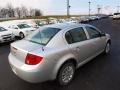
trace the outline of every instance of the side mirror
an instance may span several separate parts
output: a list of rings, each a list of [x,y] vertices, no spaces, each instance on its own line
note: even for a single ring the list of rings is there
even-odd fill
[[[16,26],[14,29],[18,29]]]
[[[100,37],[107,35],[106,34],[102,32],[101,34],[100,32]]]

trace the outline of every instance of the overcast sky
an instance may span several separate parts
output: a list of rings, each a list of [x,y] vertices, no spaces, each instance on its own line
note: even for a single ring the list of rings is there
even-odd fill
[[[59,14],[66,14],[66,1],[68,0],[0,0],[0,7],[6,6],[7,3],[10,3],[15,7],[23,5],[27,7],[28,8],[38,8],[42,10],[44,15]],[[104,13],[111,13],[117,11],[117,7],[119,4],[120,0],[90,0],[92,2],[91,5],[92,13],[96,13],[97,11],[97,5],[99,4],[102,9],[101,12]],[[89,0],[70,0],[71,8],[71,14],[87,14],[88,12],[88,2]]]

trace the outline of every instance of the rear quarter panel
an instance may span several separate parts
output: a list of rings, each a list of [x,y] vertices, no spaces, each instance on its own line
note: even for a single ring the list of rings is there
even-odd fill
[[[45,50],[45,56],[44,60],[46,60],[47,65],[46,63],[48,69],[50,69],[47,71],[51,71],[49,73],[50,77],[52,77],[52,79],[55,79],[59,70],[63,63],[70,59],[76,59],[76,58],[71,52],[67,46],[59,46],[61,47],[57,47],[49,49],[48,51],[48,48],[46,52]]]
[[[60,68],[63,63],[70,59],[75,58],[73,59],[77,60],[75,56],[73,55],[68,46],[68,45],[64,40],[63,36],[63,32],[62,31],[60,32],[50,41],[46,47],[45,51],[44,49],[46,59],[45,57],[45,60],[49,62],[48,66],[49,64],[49,70],[50,68],[52,75],[51,73],[52,79],[55,79]]]

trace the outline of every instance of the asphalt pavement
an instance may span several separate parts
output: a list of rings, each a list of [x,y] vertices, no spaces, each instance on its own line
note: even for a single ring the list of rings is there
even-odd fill
[[[118,20],[114,21],[111,19],[101,19],[103,20],[94,21],[89,24],[91,24],[97,27],[101,30],[110,34],[112,39],[111,51],[109,55],[100,55],[88,63],[81,67],[76,71],[76,74],[74,79],[70,85],[63,87],[58,86],[55,81],[50,81],[42,83],[35,84],[31,84],[24,81],[19,78],[12,72],[8,62],[8,55],[10,51],[9,44],[11,43],[8,43],[0,44],[0,90],[120,90],[120,21]]]

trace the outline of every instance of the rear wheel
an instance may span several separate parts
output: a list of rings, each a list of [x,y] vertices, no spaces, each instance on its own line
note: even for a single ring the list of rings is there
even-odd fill
[[[64,64],[61,68],[58,74],[57,80],[60,86],[61,84],[63,86],[64,85],[68,85],[72,80],[74,76],[75,72],[75,65],[73,63],[69,62],[68,62]]]
[[[21,31],[19,35],[22,40],[24,37],[25,37],[23,33]]]

